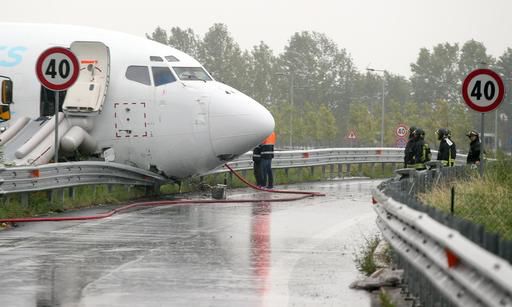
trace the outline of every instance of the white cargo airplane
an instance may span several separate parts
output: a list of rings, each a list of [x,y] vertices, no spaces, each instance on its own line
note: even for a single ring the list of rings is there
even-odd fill
[[[54,110],[55,92],[42,87],[35,74],[36,60],[43,51],[54,46],[69,48],[79,58],[80,74],[77,82],[65,92],[60,92],[61,102],[59,118],[60,153],[67,154],[79,152],[161,173],[170,178],[177,179],[203,173],[249,150],[268,136],[274,130],[274,119],[262,105],[244,94],[224,84],[215,81],[199,62],[183,52],[147,39],[116,32],[78,26],[41,24],[0,23],[0,79],[2,83],[3,118],[13,117],[2,125],[9,127],[0,136],[6,158],[18,165],[35,165],[49,162],[54,155]]]

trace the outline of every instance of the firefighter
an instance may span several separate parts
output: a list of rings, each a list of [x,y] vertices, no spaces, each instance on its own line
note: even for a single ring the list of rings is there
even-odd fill
[[[266,138],[263,142],[261,146],[261,165],[262,171],[261,176],[262,182],[261,180],[262,185],[269,189],[273,189],[273,178],[272,167],[271,163],[274,156],[274,147],[276,139],[275,132],[272,132],[272,134]]]
[[[261,163],[261,144],[259,145],[253,149],[253,156],[252,154],[253,166],[254,176],[258,187],[262,187],[263,186],[261,177],[262,172]]]
[[[449,130],[443,128],[439,128],[436,132],[437,137],[440,142],[438,150],[437,160],[441,162],[443,166],[454,166],[456,155],[456,147],[455,143],[451,139]]]
[[[405,147],[404,152],[404,167],[406,168],[411,165],[414,164],[412,154],[412,149],[414,145],[414,132],[417,128],[413,126],[411,126],[409,130],[408,141]]]
[[[431,160],[431,152],[428,143],[424,141],[425,134],[424,130],[418,127],[413,134],[414,142],[412,149],[412,160],[414,164],[410,165],[417,170],[425,170],[426,168],[425,163]]]
[[[480,164],[481,144],[479,137],[479,135],[476,131],[472,130],[466,134],[470,139],[470,147],[469,152],[467,156],[467,164],[476,164],[476,165]]]

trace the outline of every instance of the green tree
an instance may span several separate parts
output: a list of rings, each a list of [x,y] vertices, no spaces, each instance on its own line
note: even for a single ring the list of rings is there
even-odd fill
[[[150,36],[146,32],[146,37],[151,40],[153,40],[161,43],[167,45],[168,41],[167,32],[159,26],[157,26],[157,27]]]
[[[411,64],[411,69],[413,73],[411,80],[415,100],[420,103],[432,103],[437,100],[444,99],[452,101],[458,101],[460,89],[459,84],[460,80],[458,68],[459,56],[459,48],[458,44],[452,44],[446,43],[444,44],[439,44],[434,47],[432,52],[425,48],[421,49],[416,63]]]
[[[474,40],[470,40],[465,43],[461,49],[460,59],[458,65],[461,81],[473,70],[482,67],[492,66],[495,62],[495,59],[491,56],[487,55],[485,46],[480,42]]]
[[[226,25],[218,23],[213,25],[205,35],[200,45],[199,56],[207,70],[219,81],[229,85],[237,89],[244,91],[249,91],[246,84],[247,80],[248,54],[244,54],[239,46],[231,36]]]
[[[499,126],[500,130],[498,136],[502,141],[503,148],[508,151],[512,151],[512,141],[511,137],[512,131],[512,86],[511,88],[512,80],[512,48],[507,48],[503,54],[498,59],[495,66],[497,71],[501,76],[504,82],[505,86],[505,97],[503,101],[498,109],[500,114],[498,118],[499,120]]]
[[[349,128],[342,134],[346,135],[350,129],[356,132],[358,138],[357,141],[360,146],[379,146],[378,141],[380,129],[380,114],[380,109],[373,112],[369,110],[367,106],[361,103],[354,103],[350,109],[350,115]]]
[[[276,72],[275,68],[276,62],[276,58],[269,46],[262,42],[258,45],[253,47],[250,58],[251,62],[248,75],[249,75],[250,82],[248,94],[259,102],[268,105],[273,104],[273,100],[276,95],[272,95],[275,91],[274,82],[276,78]]]
[[[352,98],[352,92],[357,74],[351,58],[345,50],[340,48],[330,39],[321,33],[304,31],[293,35],[278,60],[279,71],[287,72],[289,78],[281,78],[277,84],[282,94],[279,98],[284,99],[289,96],[290,80],[292,73],[294,81],[294,105],[300,111],[304,110],[305,103],[309,101],[325,105],[334,114],[338,128],[341,132],[345,123]]]
[[[183,52],[188,54],[193,57],[197,58],[199,54],[199,50],[200,40],[199,36],[197,36],[191,28],[183,29],[176,27],[172,27],[170,33],[168,40],[168,45],[169,45]]]

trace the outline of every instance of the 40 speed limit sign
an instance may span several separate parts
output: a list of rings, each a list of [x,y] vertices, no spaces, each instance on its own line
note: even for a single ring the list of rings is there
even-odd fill
[[[68,49],[60,47],[53,47],[44,51],[39,57],[36,63],[36,74],[41,84],[48,89],[56,91],[62,91],[67,89],[75,83],[79,75],[79,63],[77,57]]]
[[[500,76],[490,69],[476,69],[468,74],[468,76],[464,79],[462,87],[462,93],[464,100],[469,107],[474,110],[482,113],[491,111],[497,108],[502,101],[505,93],[504,84]]]

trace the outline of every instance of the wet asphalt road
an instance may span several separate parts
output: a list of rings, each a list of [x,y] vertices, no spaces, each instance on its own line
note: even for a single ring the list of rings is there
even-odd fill
[[[364,238],[377,233],[375,214],[371,206],[370,190],[380,181],[358,180],[345,180],[280,187],[324,192],[328,196],[283,203],[258,202],[248,203],[186,205],[151,208],[116,215],[108,219],[95,221],[23,224],[16,228],[0,231],[0,306],[265,306],[371,306],[367,292],[348,289],[348,285],[359,276],[353,261],[355,251],[364,243]],[[228,199],[253,198],[264,199],[289,196],[277,196],[245,189],[228,191]],[[106,210],[101,208],[72,213],[86,215]]]

